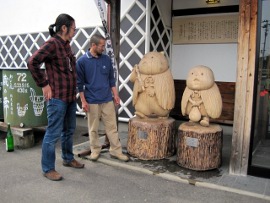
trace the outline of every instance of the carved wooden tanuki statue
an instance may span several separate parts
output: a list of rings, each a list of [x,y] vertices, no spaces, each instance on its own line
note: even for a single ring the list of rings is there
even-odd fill
[[[188,75],[186,83],[187,85],[183,94],[181,105],[182,115],[189,115],[190,122],[185,122],[180,125],[178,129],[178,136],[179,136],[177,148],[177,164],[183,167],[201,171],[214,169],[220,167],[222,158],[222,137],[223,133],[222,129],[218,124],[209,124],[209,118],[217,118],[221,115],[222,107],[222,99],[218,88],[215,82],[213,73],[211,69],[205,66],[200,65],[191,69]]]
[[[221,95],[217,86],[215,82],[213,73],[210,68],[205,66],[200,65],[191,69],[188,75],[186,82],[187,87],[186,87],[182,97],[181,108],[183,115],[188,115],[191,122],[199,122],[203,126],[209,126],[209,118],[217,118],[221,115],[222,107],[222,100]]]
[[[167,118],[169,115],[169,113],[174,106],[175,100],[175,96],[174,81],[168,65],[167,59],[162,52],[149,52],[142,58],[138,65],[135,65],[130,77],[130,81],[134,82],[133,95],[133,104],[136,110],[135,114],[141,118],[152,117]]]
[[[174,81],[171,72],[170,72],[167,60],[162,52],[149,52],[142,58],[138,65],[135,65],[130,77],[130,81],[134,82],[133,95],[133,103],[135,110],[136,117],[130,119],[128,137],[127,150],[129,154],[143,160],[156,160],[166,158],[174,154],[175,150],[175,120],[169,117],[170,110],[174,107],[175,99]]]

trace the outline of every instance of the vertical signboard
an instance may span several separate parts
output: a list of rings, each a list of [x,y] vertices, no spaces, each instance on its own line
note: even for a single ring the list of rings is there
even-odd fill
[[[42,89],[37,86],[34,81],[29,70],[25,69],[5,69],[2,71],[3,95],[2,99],[3,101],[4,123],[9,123],[13,126],[28,127],[34,127],[47,125],[47,117],[45,105],[45,100],[43,96]]]

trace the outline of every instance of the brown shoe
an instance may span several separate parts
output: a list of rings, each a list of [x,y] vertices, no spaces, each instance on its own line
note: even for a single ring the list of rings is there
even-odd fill
[[[62,176],[56,171],[54,170],[52,170],[48,172],[43,174],[44,176],[45,177],[49,179],[49,180],[56,181],[62,180]]]
[[[75,168],[84,168],[84,164],[79,163],[79,162],[74,159],[72,161],[68,163],[64,161],[63,162],[63,166]]]
[[[118,159],[125,162],[129,161],[129,157],[123,154],[119,154],[115,155],[110,154],[111,158]]]

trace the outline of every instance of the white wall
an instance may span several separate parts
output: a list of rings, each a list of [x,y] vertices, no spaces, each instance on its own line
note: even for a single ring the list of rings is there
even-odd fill
[[[172,45],[172,61],[171,66],[172,72],[174,79],[185,80],[190,69],[197,65],[204,65],[210,67],[214,73],[215,79],[217,81],[232,82],[236,82],[237,64],[237,43],[230,43],[226,44],[199,44],[177,45]],[[204,1],[194,0],[185,1],[187,0],[173,0],[173,10],[182,9],[197,8],[204,7],[208,7]],[[229,0],[227,1],[221,1],[221,4],[217,4],[220,6],[231,5],[237,5],[239,1],[237,0]]]
[[[75,19],[76,23],[76,27],[87,27],[92,26],[101,25],[101,21],[94,0],[81,0],[77,1],[71,0],[45,0],[41,1],[35,0],[0,0],[0,36],[16,34],[39,32],[48,31],[48,26],[54,23],[57,16],[61,13],[66,13],[70,15]],[[130,6],[135,0],[121,0],[121,15],[123,15]]]
[[[204,65],[210,67],[214,73],[215,79],[217,81],[236,82],[237,58],[237,44],[201,44],[199,45],[174,45],[172,49],[172,72],[174,79],[186,80],[189,70],[193,67],[197,65]]]

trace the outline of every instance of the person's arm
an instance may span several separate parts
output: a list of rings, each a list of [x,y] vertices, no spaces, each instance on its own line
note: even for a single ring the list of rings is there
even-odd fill
[[[38,86],[40,87],[44,87],[48,85],[49,84],[47,79],[45,71],[40,69],[41,65],[46,61],[47,61],[51,60],[52,56],[53,51],[54,53],[55,48],[54,44],[50,42],[45,42],[44,45],[41,46],[29,59],[27,63],[27,66],[31,73],[33,78]]]
[[[48,100],[52,98],[52,93],[50,85],[49,85],[45,71],[40,69],[42,62],[43,64],[46,60],[50,60],[52,56],[53,51],[55,48],[54,44],[50,42],[45,42],[43,46],[40,47],[29,59],[27,65],[31,73],[33,78],[38,86],[42,88],[43,94],[46,100]]]
[[[116,84],[114,75],[114,71],[111,61],[111,60],[107,55],[110,66],[109,85],[110,83],[111,91],[112,91],[115,105],[119,105],[120,103],[120,98],[118,94],[117,87],[116,89]]]
[[[86,100],[84,94],[84,92],[79,92],[80,97],[82,105],[82,109],[86,112],[88,112],[89,108],[88,102]]]
[[[50,100],[52,97],[52,91],[50,85],[49,84],[44,87],[42,87],[43,94],[46,100]]]
[[[79,59],[76,64],[77,80],[77,85],[81,101],[82,105],[82,109],[86,112],[88,112],[89,108],[88,102],[86,101],[84,93],[84,67],[81,61]]]
[[[111,89],[113,93],[114,101],[115,105],[119,105],[120,103],[120,98],[117,91],[117,90],[115,86],[111,88]]]

